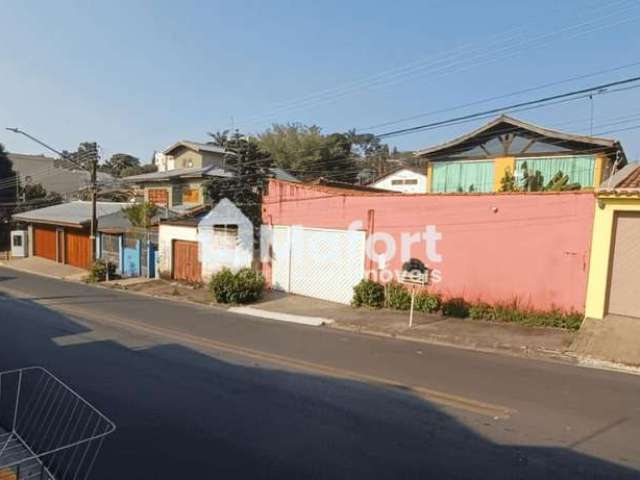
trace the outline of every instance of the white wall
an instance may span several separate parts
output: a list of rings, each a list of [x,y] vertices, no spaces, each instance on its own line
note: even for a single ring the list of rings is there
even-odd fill
[[[159,274],[171,275],[172,259],[172,245],[174,240],[198,241],[198,230],[196,227],[186,226],[180,226],[160,224],[159,231],[159,253]]]
[[[402,169],[379,180],[371,185],[372,187],[391,191],[395,191],[405,193],[427,193],[427,178],[426,174],[417,173],[409,169]],[[418,180],[416,184],[405,184],[393,185],[393,180],[407,180],[412,179]]]
[[[202,274],[204,279],[225,267],[235,270],[251,266],[253,262],[254,252],[253,226],[250,220],[228,199],[222,199],[211,212],[206,215],[200,222],[198,228],[198,236],[200,256],[203,270]],[[215,239],[214,225],[236,225],[238,229],[238,239],[234,248],[213,248],[217,243]]]

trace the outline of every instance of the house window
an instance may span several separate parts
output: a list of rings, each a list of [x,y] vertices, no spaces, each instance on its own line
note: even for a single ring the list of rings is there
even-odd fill
[[[543,185],[548,184],[559,171],[568,176],[568,183],[576,183],[583,187],[589,187],[594,186],[595,160],[595,155],[587,155],[585,156],[542,157],[530,158],[520,158],[516,160],[516,170],[520,176],[522,174],[525,163],[529,172],[540,171],[543,178]]]
[[[493,161],[473,162],[475,161],[446,161],[444,162],[434,162],[433,166],[432,191],[437,193],[450,192],[489,192],[493,191],[494,183],[494,166]]]
[[[164,206],[168,205],[168,191],[165,189],[156,188],[148,189],[148,202],[158,205],[162,205]]]
[[[214,225],[213,230],[214,235],[213,238],[214,248],[218,249],[233,250],[235,249],[238,243],[238,225]]]
[[[21,247],[22,245],[22,237],[20,236],[14,236],[13,239],[13,246],[16,247]]]
[[[200,193],[198,189],[196,188],[185,188],[182,193],[182,202],[185,203],[199,203],[200,201]]]
[[[391,181],[391,185],[395,186],[400,185],[417,185],[418,181],[417,179],[397,179]]]

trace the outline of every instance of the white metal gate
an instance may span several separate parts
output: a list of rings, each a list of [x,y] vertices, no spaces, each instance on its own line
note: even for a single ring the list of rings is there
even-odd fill
[[[286,226],[274,226],[272,233],[272,283],[274,289],[280,290],[288,292],[290,289],[290,267],[291,245],[291,228]]]
[[[275,287],[293,293],[346,304],[350,303],[353,295],[353,287],[364,277],[365,257],[365,231],[316,229],[297,227],[274,227],[273,238],[273,281]]]

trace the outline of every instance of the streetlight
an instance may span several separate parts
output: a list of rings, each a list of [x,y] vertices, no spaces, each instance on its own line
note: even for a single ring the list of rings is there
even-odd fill
[[[7,127],[6,130],[22,135],[42,146],[82,169],[90,172],[92,210],[91,219],[91,228],[90,233],[92,260],[96,261],[96,237],[98,225],[97,216],[97,148],[93,153],[89,168],[69,157],[67,153],[61,152],[35,137],[24,131],[18,128]]]

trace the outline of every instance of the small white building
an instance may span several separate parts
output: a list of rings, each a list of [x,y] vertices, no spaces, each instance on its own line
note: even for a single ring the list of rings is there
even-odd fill
[[[207,281],[211,275],[225,267],[235,270],[252,266],[254,257],[253,224],[229,199],[223,199],[207,214],[196,217],[169,220],[161,223],[159,229],[159,272],[162,277],[191,282]]]
[[[368,186],[379,189],[404,193],[410,194],[423,193],[427,193],[427,179],[426,168],[402,167],[398,169],[383,175],[372,181]]]
[[[198,225],[198,238],[200,249],[200,257],[202,264],[202,274],[205,279],[225,267],[235,271],[252,265],[254,256],[254,239],[253,224],[232,201],[224,198],[209,213],[202,218]]]

